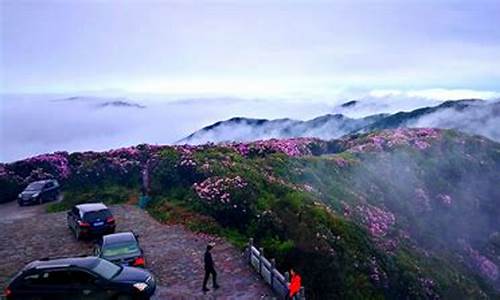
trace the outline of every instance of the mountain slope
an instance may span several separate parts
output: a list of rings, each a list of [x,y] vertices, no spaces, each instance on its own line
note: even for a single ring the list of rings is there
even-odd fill
[[[25,183],[38,178],[55,177],[60,180],[67,195],[64,202],[53,207],[65,208],[74,203],[95,198],[108,202],[124,201],[139,190],[142,170],[149,169],[152,202],[147,209],[157,218],[164,221],[178,220],[193,228],[223,235],[240,245],[249,237],[254,237],[257,244],[264,247],[268,256],[275,257],[281,270],[293,265],[301,273],[308,297],[312,299],[495,299],[500,297],[500,222],[500,190],[498,183],[500,164],[500,144],[487,139],[450,130],[422,129],[396,129],[347,136],[341,139],[328,141],[307,138],[195,146],[157,146],[143,145],[104,152],[60,153],[39,156],[0,167],[0,190],[4,196],[9,192],[14,195]],[[193,213],[204,218],[194,219]]]
[[[333,115],[329,114],[305,121],[286,119],[277,119],[273,120],[244,118],[240,117],[214,123],[195,132],[177,143],[200,144],[211,142],[244,141],[249,141],[273,138],[310,137],[321,137],[327,139],[336,138],[351,132],[358,130],[383,118],[385,114],[375,115],[360,119],[351,119],[339,114]]]
[[[347,134],[368,132],[373,130],[390,129],[402,127],[427,127],[451,129],[455,129],[474,134],[480,134],[500,142],[500,102],[490,102],[474,99],[447,101],[437,106],[420,108],[407,112],[400,112],[392,114],[378,114],[358,119],[353,119],[340,114],[329,114],[306,121],[302,121],[286,119],[269,120],[263,119],[233,118],[225,121],[221,121],[200,129],[178,143],[199,144],[210,142],[243,141],[251,141],[272,138],[313,137],[325,139],[337,138]],[[359,102],[353,100],[342,105],[343,108],[358,106]]]

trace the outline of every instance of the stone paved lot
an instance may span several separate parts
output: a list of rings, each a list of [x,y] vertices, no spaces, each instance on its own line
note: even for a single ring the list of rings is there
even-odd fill
[[[159,223],[142,210],[132,205],[118,205],[110,207],[117,220],[117,231],[132,230],[140,235],[139,239],[145,253],[147,267],[155,275],[159,285],[154,299],[268,299],[271,292],[250,268],[245,263],[240,252],[223,240],[203,234],[196,234],[178,225],[164,225]],[[0,286],[3,290],[10,276],[30,261],[46,257],[60,257],[90,254],[93,244],[90,240],[77,242],[66,224],[66,213],[44,213],[44,206],[17,207],[17,203],[0,204],[0,255],[3,259],[0,269]],[[203,255],[207,241],[215,240],[217,244],[213,251],[213,255],[221,288],[216,291],[211,291],[204,295],[201,291],[203,275]]]

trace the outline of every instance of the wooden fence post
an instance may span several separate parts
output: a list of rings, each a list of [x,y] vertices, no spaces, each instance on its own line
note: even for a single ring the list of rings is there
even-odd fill
[[[263,276],[262,275],[262,263],[263,265],[262,259],[264,255],[264,250],[261,246],[261,248],[259,248],[259,275]]]

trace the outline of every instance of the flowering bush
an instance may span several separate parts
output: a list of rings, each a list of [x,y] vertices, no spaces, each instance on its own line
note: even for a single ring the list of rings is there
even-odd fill
[[[193,188],[199,197],[210,202],[218,201],[224,204],[230,204],[231,200],[231,190],[245,188],[248,184],[239,176],[230,178],[226,177],[210,177],[203,181],[199,183],[194,183]]]
[[[440,137],[442,132],[438,129],[428,128],[418,128],[414,129],[406,128],[399,128],[394,130],[385,130],[378,132],[369,133],[363,138],[358,138],[348,137],[346,142],[350,152],[373,152],[393,149],[394,147],[403,145],[412,146],[420,150],[427,149],[430,145],[431,141]]]
[[[499,276],[499,270],[497,265],[489,259],[481,254],[476,250],[466,243],[462,242],[464,246],[465,251],[469,256],[479,272],[484,276],[493,281],[497,280]]]
[[[36,156],[29,158],[25,161],[27,164],[31,164],[39,167],[47,169],[50,172],[56,172],[52,175],[58,178],[65,179],[69,177],[71,173],[71,170],[68,163],[68,152],[56,152],[52,154],[44,154]]]
[[[387,275],[385,271],[380,267],[375,257],[372,256],[369,260],[370,279],[377,285],[387,285]]]
[[[375,237],[384,237],[390,228],[395,222],[395,216],[391,212],[385,211],[375,206],[367,206],[357,205],[356,209],[361,218],[361,221],[367,226],[370,233]]]
[[[446,194],[439,194],[438,193],[437,198],[443,206],[447,207],[451,207],[452,205],[452,200],[451,196],[450,196]]]
[[[236,143],[226,144],[225,146],[232,148],[243,156],[254,155],[263,155],[269,153],[275,153],[273,152],[283,153],[289,156],[297,156],[310,155],[312,154],[311,150],[312,144],[320,142],[319,140],[314,138],[292,138],[290,139],[273,139],[257,141],[245,144],[246,143]]]

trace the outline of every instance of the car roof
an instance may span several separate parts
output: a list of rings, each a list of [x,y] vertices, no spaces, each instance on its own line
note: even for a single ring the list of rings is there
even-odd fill
[[[124,232],[120,233],[116,233],[102,236],[103,242],[103,244],[115,244],[133,241],[136,241],[135,235],[131,232]]]
[[[87,257],[63,258],[47,260],[40,260],[34,261],[27,265],[25,269],[31,269],[36,268],[34,269],[56,268],[60,267],[61,268],[74,266],[88,269],[93,267],[99,262],[99,258],[91,256]]]
[[[30,184],[33,183],[41,183],[54,182],[57,180],[53,179],[47,179],[45,180],[39,180],[31,182]]]
[[[86,203],[84,204],[75,205],[79,210],[85,213],[86,212],[97,211],[101,210],[108,209],[103,203]]]

